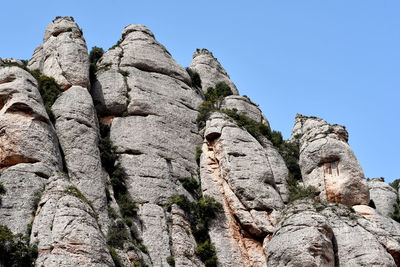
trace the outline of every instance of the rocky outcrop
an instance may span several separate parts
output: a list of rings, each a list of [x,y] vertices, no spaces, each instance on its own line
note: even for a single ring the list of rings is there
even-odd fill
[[[73,86],[58,98],[52,107],[52,110],[56,118],[55,126],[62,150],[65,156],[65,160],[68,173],[71,180],[77,187],[93,204],[96,210],[99,214],[99,221],[101,225],[107,227],[108,220],[107,211],[107,203],[105,190],[106,186],[106,178],[103,173],[98,145],[99,141],[99,132],[96,112],[90,95],[86,88],[77,86]]]
[[[349,205],[363,204],[368,205],[369,201],[369,193],[368,186],[361,167],[348,144],[348,134],[344,127],[339,125],[331,125],[321,119],[313,117],[308,117],[297,114],[295,123],[292,134],[292,139],[297,138],[300,142],[300,156],[299,163],[301,170],[304,186],[313,186],[320,192],[320,198],[327,201]]]
[[[243,114],[255,121],[259,123],[262,123],[270,127],[268,120],[266,118],[262,112],[256,104],[251,101],[248,97],[244,96],[231,95],[224,98],[223,103],[222,101],[221,109],[228,109],[237,110],[238,114]]]
[[[333,231],[326,218],[314,210],[306,208],[308,204],[303,204],[292,206],[287,210],[287,216],[283,218],[279,229],[274,234],[271,240],[268,244],[265,251],[268,261],[268,266],[319,266],[335,266],[335,259],[333,239]]]
[[[400,243],[391,234],[398,228],[393,228],[392,232],[388,231],[388,224],[395,221],[376,214],[372,208],[363,205],[354,207],[358,212],[343,205],[331,204],[305,200],[296,202],[285,209],[277,230],[274,234],[266,249],[268,265],[275,266],[389,266],[396,266],[398,254],[398,247]],[[371,217],[367,219],[362,216]]]
[[[122,35],[122,40],[119,45],[122,49],[124,53],[120,63],[120,67],[127,67],[129,66],[134,67],[143,71],[160,73],[182,81],[190,85],[190,78],[188,73],[173,59],[171,55],[164,46],[156,41],[152,32],[145,26],[137,24],[133,24],[124,28]]]
[[[376,211],[382,215],[387,216],[394,212],[394,205],[396,204],[397,194],[396,190],[394,189],[388,184],[384,182],[383,178],[374,178],[368,181],[370,198],[373,202],[376,208]]]
[[[96,219],[96,212],[85,197],[79,194],[79,191],[69,182],[65,176],[58,174],[51,178],[41,199],[32,228],[31,243],[33,244],[37,243],[39,255],[35,266],[114,266],[102,233]]]
[[[172,251],[173,256],[174,254],[175,266],[197,266],[201,267],[205,265],[201,261],[196,254],[196,241],[190,233],[191,226],[186,217],[184,211],[174,204],[172,206],[171,215],[172,223],[171,229]]]
[[[201,79],[201,83],[202,89],[205,93],[209,87],[215,87],[216,84],[223,82],[227,84],[231,89],[234,95],[238,95],[239,94],[238,90],[235,85],[231,80],[229,76],[225,70],[211,52],[206,49],[197,49],[193,55],[193,58],[189,68],[193,71],[197,72]]]
[[[37,82],[29,73],[18,67],[2,67],[0,71],[0,184],[4,185],[6,192],[2,197],[0,209],[0,225],[6,225],[15,233],[25,233],[27,224],[31,221],[32,204],[36,190],[40,190],[50,175],[57,169],[62,169],[57,137],[45,109],[37,87]]]
[[[222,114],[214,113],[207,122],[204,134],[205,141],[202,148],[203,152],[200,165],[201,178],[203,194],[213,197],[219,202],[223,204],[224,212],[215,220],[211,222],[209,231],[211,239],[215,244],[219,263],[223,266],[265,266],[266,261],[263,249],[263,240],[275,230],[276,219],[283,206],[283,201],[276,188],[272,170],[267,158],[267,152],[247,131],[239,127]]]
[[[201,143],[201,139],[197,132],[195,121],[198,113],[197,108],[203,99],[191,88],[188,74],[179,64],[175,62],[165,48],[155,40],[154,35],[145,27],[141,25],[130,25],[125,28],[118,45],[104,54],[97,64],[98,70],[96,74],[97,80],[92,89],[92,93],[96,107],[104,118],[109,118],[110,128],[110,138],[119,156],[119,163],[127,175],[126,183],[130,195],[135,202],[139,204],[138,216],[141,222],[140,233],[143,243],[147,247],[153,266],[167,265],[166,258],[174,252],[169,245],[171,241],[170,226],[166,220],[171,216],[164,207],[172,195],[183,194],[192,199],[191,195],[183,188],[179,179],[185,177],[196,177],[195,147]]]
[[[28,63],[29,70],[38,70],[46,76],[53,77],[64,91],[74,85],[89,88],[89,63],[87,47],[82,31],[72,17],[58,17],[47,26],[43,40],[43,44],[36,48],[32,57]]]

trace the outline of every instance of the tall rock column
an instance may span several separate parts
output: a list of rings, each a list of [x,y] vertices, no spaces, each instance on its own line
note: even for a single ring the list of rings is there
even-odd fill
[[[320,193],[321,200],[349,205],[354,205],[361,204],[368,205],[369,201],[369,189],[361,167],[347,142],[348,140],[348,134],[344,127],[339,125],[331,125],[321,119],[314,117],[308,117],[297,114],[295,123],[292,134],[292,138],[300,138],[300,156],[299,163],[301,170],[304,186],[314,186]]]
[[[195,146],[202,142],[196,127],[197,108],[203,99],[189,85],[191,84],[189,75],[172,57],[162,44],[157,42],[152,32],[142,25],[129,25],[123,30],[121,39],[116,46],[106,52],[97,64],[96,82],[93,83],[92,94],[96,107],[102,117],[102,121],[111,124],[110,136],[118,154],[120,166],[125,170],[127,176],[126,183],[130,195],[139,207],[138,214],[141,224],[138,228],[144,245],[147,247],[153,266],[168,266],[166,258],[176,251],[180,247],[178,243],[170,247],[170,242],[180,242],[178,237],[171,240],[171,226],[168,219],[172,215],[164,207],[168,202],[168,198],[176,194],[183,194],[192,199],[190,195],[183,187],[179,179],[186,177],[196,178]],[[182,262],[188,262],[192,255]]]
[[[0,182],[4,187],[6,191],[2,198],[0,209],[0,225],[6,225],[15,233],[21,233],[25,234],[27,225],[30,223],[35,192],[41,189],[55,170],[62,170],[61,159],[56,134],[44,107],[37,85],[37,81],[26,71],[18,67],[0,67]]]
[[[99,138],[99,132],[96,111],[91,96],[88,91],[90,85],[89,80],[89,62],[86,44],[82,31],[72,17],[58,17],[46,27],[43,39],[43,44],[36,49],[28,64],[28,68],[32,70],[38,69],[43,74],[54,78],[64,91],[54,104],[52,110],[56,118],[55,126],[62,150],[65,156],[67,170],[72,182],[93,204],[99,215],[99,221],[106,233],[108,222],[106,193],[106,179],[103,174],[98,146]]]
[[[219,263],[223,266],[266,266],[266,259],[263,248],[267,243],[275,228],[277,218],[284,205],[281,197],[277,191],[272,170],[267,158],[267,151],[246,130],[239,127],[223,114],[214,113],[209,119],[204,130],[204,137],[203,152],[200,164],[201,177],[203,194],[214,197],[217,201],[223,204],[224,212],[219,214],[217,218],[210,223],[210,236],[215,245]]]
[[[56,17],[47,27],[43,39],[43,44],[37,47],[28,63],[29,70],[38,70],[45,75],[54,78],[64,91],[72,86],[77,85],[88,88],[89,84],[89,64],[87,46],[81,30],[72,17]]]

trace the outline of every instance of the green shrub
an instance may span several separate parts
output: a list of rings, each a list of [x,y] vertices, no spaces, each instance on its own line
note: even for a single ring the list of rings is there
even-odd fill
[[[108,209],[108,216],[113,219],[119,218],[118,217],[117,212],[114,210],[115,209],[109,206]]]
[[[182,185],[187,191],[193,195],[198,196],[198,191],[200,187],[200,186],[196,179],[188,177],[183,177],[185,178],[180,179],[180,181]]]
[[[128,194],[123,194],[125,195],[121,195],[116,199],[118,204],[120,208],[121,215],[125,218],[126,217],[132,217],[137,214],[136,213],[137,209],[138,209],[136,204],[131,200]]]
[[[255,138],[259,141],[261,141],[262,137],[267,137],[265,138],[271,139],[271,132],[268,126],[260,122],[257,122],[247,116],[243,114],[239,114],[236,109],[226,109],[222,111],[222,112],[226,114],[236,122],[236,123],[239,127],[243,127]]]
[[[183,210],[187,213],[190,214],[192,210],[193,206],[193,203],[184,195],[174,195],[169,198],[169,202],[172,204],[176,204]]]
[[[222,204],[218,203],[215,199],[207,195],[199,199],[197,207],[198,207],[198,209],[199,217],[203,220],[208,221],[216,217],[216,214],[222,210]]]
[[[119,69],[118,72],[125,77],[129,76],[129,72],[127,71],[125,71],[121,69]]]
[[[201,88],[201,80],[200,75],[196,72],[190,69],[191,68],[186,68],[186,70],[188,73],[191,79],[192,85],[198,88]]]
[[[198,245],[196,249],[196,253],[199,257],[205,264],[206,267],[216,267],[217,265],[217,259],[214,245],[209,241],[211,240],[206,240],[206,241]]]
[[[36,245],[30,245],[28,239],[21,234],[14,235],[8,227],[0,224],[0,266],[10,266],[14,267],[25,266],[33,266],[38,254],[37,247]]]
[[[196,157],[195,157],[197,165],[200,166],[200,160],[202,153],[202,148],[198,146],[196,148]]]
[[[48,114],[50,119],[54,124],[55,120],[55,119],[54,115],[51,110],[51,107],[62,92],[61,88],[60,87],[57,83],[54,78],[43,75],[37,70],[33,71],[31,71],[32,76],[37,80],[38,84],[38,88],[43,100],[46,111]]]
[[[168,264],[173,267],[175,266],[175,260],[173,256],[168,256],[166,259]]]
[[[79,189],[74,186],[68,186],[64,191],[65,194],[68,194],[80,199],[87,204],[88,204],[95,214],[97,218],[97,213],[92,204],[91,201],[90,201],[81,193]]]
[[[94,46],[91,50],[89,54],[89,60],[90,64],[89,71],[89,76],[91,83],[94,83],[95,79],[95,75],[98,70],[96,63],[97,63],[99,59],[103,56],[104,52],[104,51],[102,48]]]
[[[390,182],[390,186],[396,190],[396,193],[399,189],[399,187],[400,179],[398,179],[394,180],[391,184]]]
[[[89,54],[89,62],[92,63],[97,63],[99,59],[103,56],[104,52],[103,48],[98,47],[94,46],[91,50]]]
[[[185,211],[191,225],[191,230],[198,246],[196,252],[199,256],[206,266],[216,266],[217,259],[214,247],[210,240],[208,232],[208,224],[210,220],[216,217],[216,214],[222,210],[222,205],[209,196],[201,197],[198,202],[193,202],[189,201],[187,197],[183,195],[174,195],[169,198],[170,203],[177,204],[181,209]]]
[[[225,97],[233,94],[233,93],[230,87],[226,83],[222,82],[219,83],[218,82],[214,88],[210,87],[208,88],[206,93],[205,94],[205,100],[208,101],[215,102],[213,103],[220,101]]]
[[[217,84],[214,88],[210,87],[205,94],[205,100],[199,107],[199,114],[196,120],[197,125],[199,129],[204,127],[207,120],[212,112],[220,110],[222,101],[225,97],[233,94],[229,86],[226,83],[222,82]]]
[[[297,200],[302,199],[313,199],[319,195],[319,194],[318,190],[314,187],[313,186],[309,186],[305,188],[298,185],[297,180],[295,183],[289,184],[289,197],[288,202],[291,203]]]
[[[122,250],[124,242],[129,240],[129,236],[125,226],[124,224],[121,220],[117,220],[116,222],[111,225],[107,235],[107,244],[113,247],[121,248]]]
[[[5,194],[6,192],[6,190],[3,184],[0,183],[0,194]]]
[[[41,199],[43,193],[45,189],[45,185],[43,183],[43,186],[34,192],[34,197],[31,206],[32,215],[34,216],[38,207],[38,205]]]
[[[108,246],[109,251],[113,261],[115,265],[115,267],[124,267],[124,266],[119,256],[114,248],[110,246]]]

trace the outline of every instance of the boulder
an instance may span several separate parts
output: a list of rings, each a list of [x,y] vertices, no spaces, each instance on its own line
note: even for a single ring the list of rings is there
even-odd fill
[[[314,117],[307,117],[297,113],[294,129],[293,127],[292,137],[300,140],[300,156],[299,163],[301,170],[304,186],[314,186],[320,193],[320,198],[327,201],[349,205],[363,204],[368,205],[369,201],[369,193],[368,186],[361,167],[347,142],[348,140],[348,134],[344,127],[336,124],[332,125],[321,119]]]
[[[267,246],[265,253],[267,257],[268,266],[302,266],[306,267],[317,266],[335,266],[335,258],[333,241],[333,232],[326,218],[317,212],[311,209],[309,210],[307,204],[300,204],[296,205],[291,205],[287,210],[288,215],[282,219],[279,225],[279,229],[275,232]]]

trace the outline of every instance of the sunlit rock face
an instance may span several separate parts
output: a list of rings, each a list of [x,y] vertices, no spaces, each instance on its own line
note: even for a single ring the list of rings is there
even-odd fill
[[[217,256],[222,266],[266,266],[266,260],[263,249],[264,244],[275,229],[276,221],[284,204],[275,184],[274,176],[268,158],[267,151],[245,130],[239,127],[223,114],[214,113],[207,122],[204,133],[203,153],[201,159],[200,169],[203,194],[214,197],[217,201],[223,204],[224,210],[210,226],[210,238],[216,245]]]
[[[396,203],[397,194],[396,190],[389,185],[390,184],[385,183],[383,178],[374,178],[370,180],[369,179],[368,183],[371,201],[373,202],[377,212],[380,214],[387,216],[394,212]]]
[[[31,70],[38,70],[45,75],[54,78],[64,91],[74,85],[89,88],[89,63],[87,46],[81,30],[72,17],[58,17],[47,26],[43,39],[43,43],[35,49],[34,53],[27,66]]]
[[[296,138],[300,140],[300,157],[299,162],[303,179],[304,186],[314,186],[320,193],[321,200],[349,205],[354,205],[361,204],[368,205],[369,201],[369,189],[361,167],[347,142],[348,140],[348,134],[344,127],[336,124],[332,125],[321,119],[314,117],[308,117],[298,114],[295,123],[292,134],[292,139]]]
[[[43,87],[25,68],[25,61],[9,58],[0,60],[0,225],[6,226],[15,234],[22,234],[29,244],[38,248],[35,266],[185,266],[210,266],[215,259],[218,266],[311,266],[400,266],[400,224],[389,217],[396,218],[398,193],[381,179],[365,180],[363,172],[348,143],[348,134],[343,126],[329,124],[320,118],[297,115],[291,139],[301,144],[299,161],[302,177],[297,186],[291,179],[285,161],[288,153],[297,154],[297,150],[288,146],[284,152],[264,136],[255,138],[248,129],[248,122],[235,119],[233,113],[212,109],[201,130],[197,128],[196,122],[205,91],[221,82],[228,84],[234,93],[220,100],[220,109],[234,110],[269,128],[269,122],[258,106],[247,97],[238,95],[238,90],[216,58],[206,49],[196,50],[188,72],[174,60],[168,51],[145,26],[136,23],[123,28],[121,39],[96,62],[92,62],[90,78],[88,52],[80,28],[71,17],[59,17],[48,25],[41,45],[37,48],[28,64],[28,68],[54,78],[64,90],[52,104],[50,117],[48,98],[42,97]],[[223,208],[211,216],[211,209],[201,197],[215,199]],[[315,186],[319,195],[309,194],[302,186]],[[204,214],[212,218],[204,222],[193,215]],[[195,80],[193,72],[198,72],[201,81]]]
[[[31,218],[31,204],[34,198],[34,193],[44,185],[49,176],[56,170],[62,169],[60,153],[56,134],[47,114],[37,87],[37,82],[28,72],[18,67],[0,67],[0,183],[5,187],[5,192],[2,196],[0,208],[0,224],[6,225],[15,233],[25,233]]]
[[[205,93],[209,87],[215,87],[216,84],[223,82],[227,84],[231,89],[234,95],[238,95],[239,94],[238,90],[235,85],[231,80],[228,74],[211,52],[206,49],[197,49],[195,53],[193,54],[193,58],[189,68],[193,71],[197,72],[201,79],[201,83],[202,89]]]

